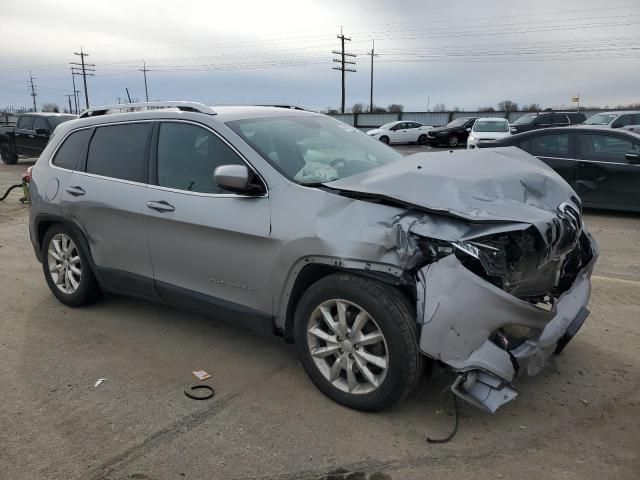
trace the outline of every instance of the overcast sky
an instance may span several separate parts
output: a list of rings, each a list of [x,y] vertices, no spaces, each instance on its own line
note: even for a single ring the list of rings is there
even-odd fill
[[[374,104],[402,103],[406,110],[421,111],[440,103],[465,109],[494,105],[504,99],[555,107],[569,106],[572,96],[580,93],[582,105],[614,105],[640,102],[640,0],[546,0],[526,1],[500,0],[394,0],[197,1],[133,0],[88,1],[71,0],[57,1],[33,0],[28,2],[4,1],[0,13],[2,33],[0,53],[0,107],[31,105],[27,83],[31,71],[36,80],[38,105],[48,101],[63,105],[72,89],[69,63],[80,59],[72,54],[83,46],[97,74],[87,80],[91,104],[116,103],[128,87],[132,96],[144,100],[142,61],[146,60],[150,100],[186,99],[214,103],[299,104],[314,108],[337,107],[340,101],[340,72],[333,70],[331,50],[338,49],[340,26],[350,39],[347,49],[356,54],[356,73],[347,73],[347,105],[369,101],[370,58],[366,54],[375,38]],[[76,78],[77,89],[83,90],[80,79]]]

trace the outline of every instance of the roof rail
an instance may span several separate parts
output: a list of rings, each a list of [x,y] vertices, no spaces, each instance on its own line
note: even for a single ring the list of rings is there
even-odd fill
[[[144,109],[149,110],[167,108],[176,108],[182,111],[195,112],[212,115],[217,114],[212,108],[199,102],[181,101],[159,101],[157,102],[149,102],[129,103],[94,107],[83,111],[78,118],[84,118],[109,114],[111,111],[118,111],[119,113],[130,112]]]
[[[288,109],[305,111],[309,111],[308,109],[297,105],[276,104],[260,104],[255,106],[268,107],[272,107]]]

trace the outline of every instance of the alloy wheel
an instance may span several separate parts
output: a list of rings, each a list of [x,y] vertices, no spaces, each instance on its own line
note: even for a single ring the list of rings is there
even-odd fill
[[[386,340],[378,324],[363,308],[351,302],[340,299],[332,299],[322,303],[314,310],[308,323],[307,336],[307,345],[314,363],[325,378],[335,387],[342,391],[352,394],[366,394],[376,390],[383,382],[389,369],[389,356]]]
[[[71,238],[63,233],[59,233],[52,237],[48,247],[47,256],[48,268],[53,282],[60,291],[68,295],[75,293],[80,285],[82,277],[82,266],[79,252],[75,244]]]

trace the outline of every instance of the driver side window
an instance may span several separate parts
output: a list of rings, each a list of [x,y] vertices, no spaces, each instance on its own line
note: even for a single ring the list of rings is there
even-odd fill
[[[159,186],[194,192],[217,194],[225,192],[213,181],[213,173],[217,166],[230,164],[245,165],[242,159],[219,137],[206,129],[192,124],[165,122],[160,124],[157,149],[157,177]]]

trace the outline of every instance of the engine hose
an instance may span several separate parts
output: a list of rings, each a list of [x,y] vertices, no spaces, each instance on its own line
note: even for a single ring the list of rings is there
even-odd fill
[[[13,189],[20,188],[22,187],[22,184],[15,184],[17,185],[13,185],[7,189],[5,193],[0,197],[0,201],[6,200],[5,199]]]

